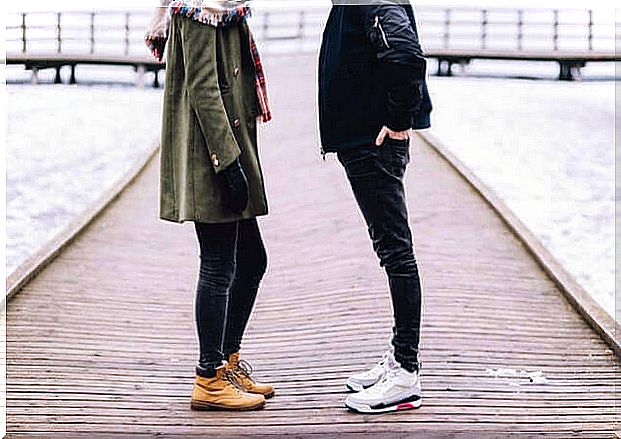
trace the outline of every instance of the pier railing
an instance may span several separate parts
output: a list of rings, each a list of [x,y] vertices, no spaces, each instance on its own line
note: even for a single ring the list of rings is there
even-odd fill
[[[548,9],[473,8],[419,7],[417,11],[423,40],[428,56],[439,60],[439,67],[446,60],[448,71],[438,70],[439,74],[451,74],[450,66],[455,63],[466,63],[475,58],[487,58],[491,53],[493,59],[558,60],[571,54],[572,65],[565,62],[565,67],[582,67],[586,61],[615,61],[615,35],[621,35],[621,26],[605,11]],[[107,55],[117,62],[121,56],[140,61],[141,65],[151,60],[143,42],[144,33],[152,16],[148,10],[120,12],[106,11],[96,12],[12,13],[7,15],[6,38],[7,61],[23,64],[28,55],[54,54],[55,61],[38,67],[56,67],[60,55],[69,55],[75,61],[78,55],[99,56],[99,60],[105,61]],[[258,41],[265,47],[286,51],[316,50],[327,13],[327,7],[314,7],[305,9],[278,10],[267,8],[257,8],[252,19],[252,25]],[[157,66],[149,65],[151,70],[158,71]],[[26,68],[37,67],[34,62]]]

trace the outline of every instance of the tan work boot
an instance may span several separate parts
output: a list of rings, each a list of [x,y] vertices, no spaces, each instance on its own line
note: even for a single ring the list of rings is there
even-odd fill
[[[196,410],[235,410],[239,411],[252,410],[263,408],[266,399],[260,394],[253,394],[244,392],[235,384],[237,379],[235,375],[224,365],[216,369],[216,376],[212,378],[206,378],[197,375],[192,394],[191,405],[191,409]]]
[[[252,369],[249,363],[240,359],[240,354],[237,352],[229,355],[227,368],[235,374],[243,390],[250,393],[263,395],[266,398],[270,398],[274,396],[274,389],[272,385],[258,382],[251,377]]]

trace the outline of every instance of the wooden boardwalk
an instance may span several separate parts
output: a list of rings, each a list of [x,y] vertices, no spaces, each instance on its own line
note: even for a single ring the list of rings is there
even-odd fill
[[[193,300],[198,253],[191,223],[181,226],[157,221],[157,160],[152,161],[128,190],[49,266],[8,303],[7,332],[8,429],[10,436],[85,437],[142,435],[148,437],[276,436],[363,437],[504,437],[515,432],[562,437],[614,437],[621,399],[616,391],[621,381],[618,358],[578,315],[491,208],[438,154],[419,138],[413,142],[412,164],[407,177],[412,225],[424,283],[424,315],[422,348],[424,404],[421,410],[382,416],[361,416],[344,410],[344,381],[347,375],[376,361],[388,344],[391,323],[388,291],[340,166],[330,157],[324,164],[318,154],[314,105],[314,58],[268,61],[275,121],[260,132],[272,214],[261,221],[270,257],[270,265],[242,351],[255,367],[257,376],[276,384],[277,396],[262,411],[239,414],[189,411],[189,400],[197,351],[193,318]]]

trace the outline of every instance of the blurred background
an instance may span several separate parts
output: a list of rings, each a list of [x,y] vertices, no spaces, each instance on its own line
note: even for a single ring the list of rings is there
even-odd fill
[[[620,73],[615,71],[614,56],[619,13],[603,2],[573,3],[548,1],[503,3],[502,8],[467,1],[446,5],[426,3],[416,6],[422,42],[429,57],[430,89],[435,107],[432,132],[485,183],[491,187],[607,312],[615,315],[615,81]],[[155,5],[153,1],[116,2],[95,0],[88,2],[58,1],[11,3],[6,17],[7,143],[7,276],[67,225],[130,168],[136,159],[156,142],[159,136],[163,69],[150,58],[142,39]],[[329,10],[329,2],[254,1],[255,13],[251,22],[264,57],[283,57],[307,52],[313,70],[322,28]]]

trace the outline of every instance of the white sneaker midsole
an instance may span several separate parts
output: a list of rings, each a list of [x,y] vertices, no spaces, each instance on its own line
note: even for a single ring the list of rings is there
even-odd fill
[[[399,411],[419,408],[422,404],[422,397],[416,400],[408,402],[398,403],[384,407],[380,408],[373,408],[366,404],[357,403],[346,400],[345,404],[349,408],[356,411],[363,413],[382,413]]]

